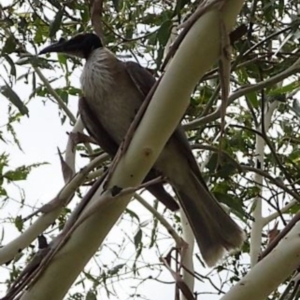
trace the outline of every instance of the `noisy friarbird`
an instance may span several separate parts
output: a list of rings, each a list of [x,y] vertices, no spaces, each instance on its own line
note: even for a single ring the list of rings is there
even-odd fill
[[[54,52],[63,53],[83,58],[86,60],[80,80],[83,94],[79,104],[79,111],[84,124],[88,131],[99,143],[102,147],[112,155],[116,153],[118,147],[122,141],[134,117],[150,89],[155,83],[154,77],[145,69],[136,63],[120,61],[115,55],[102,45],[101,41],[97,35],[90,33],[80,34],[69,40],[62,39],[58,42],[43,49],[40,54]],[[188,219],[203,257],[208,266],[214,266],[226,251],[239,248],[243,243],[244,233],[225,211],[209,191],[204,180],[201,175],[198,165],[193,155],[187,139],[180,125],[179,125],[166,144],[162,152],[148,175],[148,179],[161,174],[166,177],[175,190],[181,205]]]

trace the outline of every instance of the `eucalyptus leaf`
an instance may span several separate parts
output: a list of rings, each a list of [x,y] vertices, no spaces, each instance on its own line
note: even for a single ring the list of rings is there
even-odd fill
[[[17,73],[15,64],[11,58],[9,57],[11,56],[4,54],[6,55],[3,55],[6,60],[9,64],[11,68],[10,74],[13,76],[16,76]]]
[[[55,36],[56,32],[60,29],[62,21],[63,13],[64,13],[63,9],[60,9],[57,13],[55,17],[55,18],[51,24],[49,28],[49,37],[52,38]]]
[[[29,116],[29,112],[27,107],[24,104],[20,98],[8,84],[5,85],[0,88],[1,95],[2,93],[13,105],[17,107],[19,111],[22,115],[26,115]]]

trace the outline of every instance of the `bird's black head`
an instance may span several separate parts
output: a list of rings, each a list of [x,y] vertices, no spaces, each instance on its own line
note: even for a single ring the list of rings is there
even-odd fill
[[[63,53],[87,59],[92,52],[93,51],[98,48],[103,47],[102,43],[100,39],[96,34],[90,33],[86,33],[84,34],[80,34],[68,40],[61,38],[58,42],[51,45],[41,50],[39,54],[43,54],[52,52]]]

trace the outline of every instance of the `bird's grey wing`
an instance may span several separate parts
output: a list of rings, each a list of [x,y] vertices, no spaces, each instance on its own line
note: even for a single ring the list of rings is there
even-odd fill
[[[146,97],[149,92],[156,81],[150,72],[137,63],[133,62],[125,62],[126,66],[126,69],[132,80],[144,97]],[[200,170],[192,152],[184,131],[180,124],[175,131],[172,136],[176,142],[178,148],[187,160],[193,172],[196,176],[207,189],[207,187],[204,180],[201,174]]]
[[[136,62],[125,62],[126,70],[132,80],[137,88],[145,98],[149,92],[156,81],[152,74]]]
[[[200,250],[205,261],[209,266],[213,266],[222,256],[225,250],[229,250],[239,248],[243,242],[244,238],[243,232],[218,203],[208,189],[206,184],[201,175],[200,170],[192,152],[188,141],[183,130],[179,125],[171,137],[162,153],[165,159],[161,160],[157,165],[164,174],[168,176],[177,194],[182,207],[188,219],[197,241]],[[127,69],[134,83],[138,85],[138,89],[143,93],[144,99],[151,88],[151,82],[153,85],[154,79],[148,71],[137,65],[131,64]]]
[[[187,159],[192,171],[198,179],[204,186],[208,191],[208,188],[204,179],[203,178],[197,162],[192,152],[190,145],[183,129],[181,125],[179,126],[178,126],[173,136],[174,136],[174,140],[184,156]]]
[[[83,96],[79,100],[79,112],[81,116],[84,125],[90,135],[96,140],[103,150],[113,157],[116,153],[118,149],[118,145],[108,133],[90,108],[87,102]],[[148,187],[148,190],[171,211],[175,211],[179,209],[179,207],[175,200],[164,189],[162,184],[155,184]],[[156,170],[151,169],[145,178],[144,182],[149,181],[159,176]]]
[[[84,97],[80,97],[79,102],[79,112],[82,119],[82,121],[89,134],[95,139],[103,150],[112,156],[114,156],[116,153],[118,149],[118,144],[114,141],[112,137],[105,129],[102,125],[101,123],[95,115],[93,110],[91,109],[90,108],[87,102]]]

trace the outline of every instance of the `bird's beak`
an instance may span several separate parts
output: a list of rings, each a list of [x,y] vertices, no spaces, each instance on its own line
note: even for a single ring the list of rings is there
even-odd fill
[[[74,40],[72,39],[68,40],[61,38],[59,41],[43,49],[39,52],[39,55],[49,53],[63,53],[79,57],[82,57],[82,54],[80,50],[79,52],[79,47],[78,43]]]
[[[52,52],[59,53],[67,53],[69,52],[68,49],[69,48],[68,41],[64,39],[60,39],[59,41],[43,49],[39,52],[39,55],[49,53],[54,53]]]

